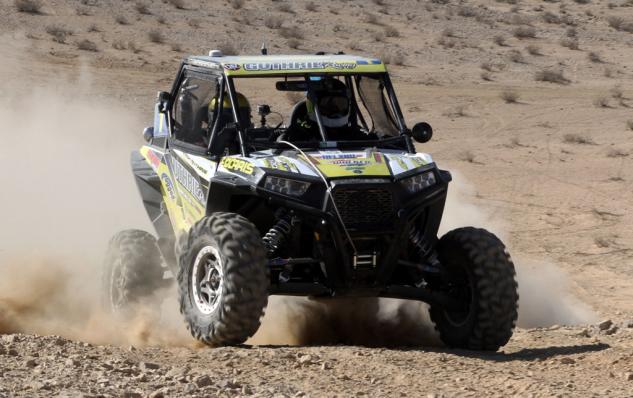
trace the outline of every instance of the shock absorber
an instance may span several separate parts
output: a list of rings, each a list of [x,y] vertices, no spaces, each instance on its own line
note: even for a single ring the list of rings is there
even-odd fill
[[[412,227],[410,231],[409,236],[411,242],[415,247],[420,261],[426,260],[430,265],[435,266],[437,265],[437,257],[433,250],[432,244],[424,239],[424,234],[417,227]]]
[[[292,216],[281,208],[276,215],[277,219],[276,223],[274,224],[262,239],[263,242],[270,256],[274,255],[277,250],[282,246],[292,229]]]

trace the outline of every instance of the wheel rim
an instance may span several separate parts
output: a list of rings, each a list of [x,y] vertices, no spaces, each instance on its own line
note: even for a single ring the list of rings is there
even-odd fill
[[[110,292],[109,296],[110,298],[110,303],[112,311],[116,312],[120,310],[123,306],[123,296],[122,292],[125,284],[125,279],[122,271],[121,270],[122,266],[120,258],[117,258],[114,263],[112,267],[111,275]]]
[[[444,315],[448,323],[455,327],[460,327],[465,325],[469,321],[472,310],[472,305],[474,301],[474,291],[472,287],[472,282],[469,274],[465,267],[460,266],[458,271],[454,272],[454,278],[448,285],[448,294],[458,300],[464,303],[464,309],[460,311],[450,311],[444,310]]]
[[[211,246],[207,246],[200,250],[194,262],[191,277],[191,283],[194,302],[198,310],[203,314],[208,315],[214,312],[217,308],[223,293],[223,271],[221,258],[217,249]]]

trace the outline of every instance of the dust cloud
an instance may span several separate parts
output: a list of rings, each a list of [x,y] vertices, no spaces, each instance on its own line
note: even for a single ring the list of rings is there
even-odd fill
[[[134,344],[191,344],[178,313],[175,297],[167,296],[164,314],[160,317],[151,311],[141,310],[134,319],[122,320],[108,315],[101,310],[101,264],[109,238],[119,230],[127,228],[151,229],[135,187],[129,164],[130,152],[140,145],[143,118],[122,104],[104,97],[92,83],[90,74],[85,68],[75,79],[60,77],[53,81],[39,82],[4,80],[0,102],[1,137],[0,156],[2,197],[0,211],[0,333],[19,332],[41,334],[54,334],[95,343]],[[1,69],[11,67],[6,62]],[[149,113],[144,119],[151,120]]]
[[[597,316],[591,308],[573,295],[570,289],[569,279],[563,270],[550,260],[539,258],[532,258],[521,253],[513,251],[510,239],[507,233],[509,229],[507,221],[494,217],[492,213],[474,204],[472,198],[476,196],[474,189],[459,172],[452,171],[454,179],[450,187],[443,219],[439,234],[443,234],[455,228],[466,226],[475,226],[485,228],[494,233],[506,244],[516,267],[519,290],[519,312],[518,327],[545,327],[557,324],[562,325],[573,325],[590,323],[597,321]]]

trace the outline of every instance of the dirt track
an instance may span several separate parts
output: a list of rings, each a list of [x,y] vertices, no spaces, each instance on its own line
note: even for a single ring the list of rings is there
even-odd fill
[[[478,0],[456,3],[448,1],[321,2],[309,13],[305,1],[289,2],[295,13],[280,10],[280,1],[245,1],[242,8],[191,0],[180,10],[165,2],[148,2],[150,14],[138,13],[133,2],[65,0],[47,3],[39,16],[17,12],[11,0],[0,1],[0,84],[3,145],[0,150],[2,201],[0,208],[0,260],[81,252],[59,272],[51,266],[34,281],[22,263],[0,263],[0,319],[12,321],[0,328],[10,333],[0,339],[0,396],[251,396],[545,396],[632,396],[633,387],[633,243],[633,113],[633,55],[630,32],[610,26],[610,16],[633,22],[633,9],[624,2],[523,1],[518,4]],[[148,226],[128,173],[128,152],[140,143],[140,131],[150,119],[155,91],[168,88],[183,53],[205,53],[211,47],[233,43],[235,49],[255,53],[266,37],[272,52],[310,52],[337,47],[351,53],[389,55],[405,53],[404,64],[389,66],[404,111],[410,121],[429,120],[437,132],[432,142],[418,149],[431,153],[439,165],[456,173],[452,191],[460,194],[446,216],[446,227],[471,223],[489,227],[504,237],[521,271],[521,327],[501,353],[487,355],[439,348],[428,344],[414,349],[368,348],[353,346],[263,346],[211,349],[192,345],[177,313],[163,332],[177,337],[145,340],[134,327],[94,316],[95,288],[93,282],[107,238],[118,228]],[[304,35],[298,49],[291,49],[287,32],[265,26],[268,15],[281,15],[284,27],[298,26]],[[569,84],[535,81],[535,74],[545,69],[562,70]],[[518,37],[514,32],[523,25],[535,28],[537,37]],[[83,38],[96,42],[98,52],[77,49]],[[148,32],[159,27],[165,42],[148,42]],[[49,32],[55,26],[68,29],[64,42]],[[293,342],[283,336],[267,334],[263,342]],[[400,37],[374,35],[395,26]],[[506,102],[502,97],[507,91],[519,94],[516,102]],[[592,324],[570,327],[551,326],[578,321]],[[578,50],[561,45],[576,37]],[[23,311],[20,324],[8,309]],[[613,319],[614,326],[596,324],[602,319]],[[288,317],[278,324],[289,325],[297,319]],[[533,54],[528,46],[537,46],[542,55]],[[61,333],[65,338],[36,336]],[[122,14],[126,24],[114,20]]]

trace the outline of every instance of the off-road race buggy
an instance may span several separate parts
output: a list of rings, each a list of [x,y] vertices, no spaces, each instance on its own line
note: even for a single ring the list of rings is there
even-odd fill
[[[413,141],[424,143],[431,139],[432,129],[426,122],[407,128],[385,65],[380,60],[342,54],[225,56],[214,50],[207,56],[188,56],[182,63],[170,92],[159,92],[153,126],[143,132],[148,144],[132,154],[132,169],[145,206],[159,238],[139,230],[123,230],[111,240],[105,263],[104,282],[105,301],[112,311],[122,312],[149,298],[167,284],[170,272],[178,287],[180,310],[193,337],[213,346],[241,344],[257,331],[270,295],[310,296],[324,299],[348,296],[399,298],[426,302],[440,337],[447,346],[477,350],[496,350],[508,342],[516,322],[518,297],[514,266],[503,243],[489,231],[470,227],[459,228],[437,238],[451,174],[438,168],[429,154],[416,152]],[[346,109],[345,124],[339,126],[335,137],[327,125],[332,101]],[[296,99],[287,121],[271,110],[290,99]],[[258,108],[259,121],[252,123],[247,100],[262,99]],[[311,120],[313,136],[292,133]],[[344,94],[322,100],[329,89],[342,90]]]

